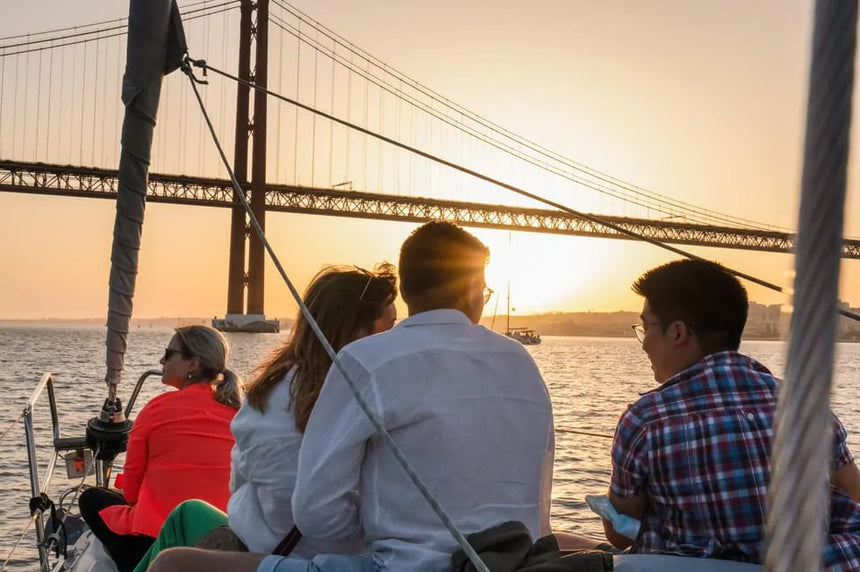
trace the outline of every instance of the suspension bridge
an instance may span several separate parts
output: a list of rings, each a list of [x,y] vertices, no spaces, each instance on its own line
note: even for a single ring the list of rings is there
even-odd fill
[[[283,0],[212,0],[181,5],[191,57],[206,59],[212,67],[229,72],[235,79],[209,72],[203,90],[204,104],[213,116],[219,140],[232,149],[235,173],[263,227],[267,211],[415,222],[444,218],[468,226],[532,232],[627,239],[639,236],[668,243],[790,253],[795,241],[790,232],[666,197],[592,169],[514,133],[457,104],[364,51]],[[120,97],[127,20],[117,19],[49,31],[0,38],[0,191],[115,200],[122,105]],[[153,147],[153,162],[148,201],[233,209],[227,314],[263,314],[263,249],[248,229],[248,222],[211,148],[203,121],[184,77],[177,72],[166,78]],[[574,208],[574,212],[542,207],[494,185],[493,179]],[[844,240],[843,257],[860,259],[860,240]],[[265,87],[289,101],[285,102],[250,88]]]

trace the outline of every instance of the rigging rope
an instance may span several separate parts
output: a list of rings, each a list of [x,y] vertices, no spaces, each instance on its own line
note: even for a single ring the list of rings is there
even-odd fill
[[[344,368],[336,353],[307,307],[303,302],[301,296],[286,273],[280,261],[268,241],[247,200],[241,187],[236,178],[220,143],[197,86],[197,81],[191,69],[191,64],[195,61],[187,57],[182,67],[188,78],[207,126],[226,170],[233,185],[234,195],[242,203],[250,223],[298,305],[300,310],[332,361],[332,367],[337,367],[343,376],[361,408],[371,423],[392,451],[395,457],[410,479],[461,547],[478,571],[489,572],[489,570],[432,494],[406,458],[397,444],[381,423],[379,419],[362,396],[359,389]]]
[[[4,438],[7,433],[19,422],[23,419],[25,413],[23,413],[17,417],[19,418],[14,419],[0,434],[0,442]]]
[[[35,521],[36,519],[36,514],[33,514],[28,520],[26,525],[20,534],[18,539],[12,548],[7,555],[3,563],[0,567],[0,571],[5,570],[13,555],[15,551],[18,547]]]
[[[245,81],[227,72],[211,66],[204,60],[196,60],[189,58],[191,65],[215,73],[290,104],[356,131],[376,138],[384,142],[444,166],[451,168],[554,208],[614,231],[625,236],[645,242],[692,260],[706,260],[705,258],[628,229],[598,216],[580,211],[533,193],[428,153],[413,146],[407,145],[391,138],[374,132],[279,94],[250,82]],[[724,267],[730,274],[783,294],[785,289],[775,284],[729,267]],[[838,308],[838,313],[849,318],[860,321],[860,315]]]
[[[796,257],[795,306],[791,321],[785,380],[780,391],[774,425],[771,483],[769,490],[764,562],[766,570],[773,572],[821,569],[826,535],[831,524],[821,517],[830,513],[829,468],[832,460],[833,424],[829,403],[834,364],[838,286],[848,159],[858,12],[858,0],[818,0],[815,6],[801,191],[799,226]]]
[[[565,433],[581,435],[601,438],[614,439],[614,434],[591,432],[565,428],[558,428],[554,428],[557,433]]]

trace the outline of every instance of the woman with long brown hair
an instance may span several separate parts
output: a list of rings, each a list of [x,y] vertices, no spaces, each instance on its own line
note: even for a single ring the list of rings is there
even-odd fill
[[[192,546],[206,533],[226,523],[243,545],[236,543],[228,548],[246,548],[252,552],[271,553],[293,528],[291,499],[295,483],[298,455],[305,428],[332,361],[300,312],[293,325],[287,342],[258,367],[246,388],[246,399],[230,426],[236,442],[232,452],[231,493],[226,516],[204,502],[192,501],[181,504],[168,518],[155,544],[135,569],[143,571],[159,551],[172,546]],[[396,318],[394,303],[397,293],[396,278],[392,264],[382,264],[372,272],[355,267],[329,267],[320,272],[312,281],[302,299],[333,348],[338,351],[354,340],[390,329]],[[362,549],[361,538],[350,542],[331,544],[302,539],[292,553],[309,558],[318,553],[356,553]]]

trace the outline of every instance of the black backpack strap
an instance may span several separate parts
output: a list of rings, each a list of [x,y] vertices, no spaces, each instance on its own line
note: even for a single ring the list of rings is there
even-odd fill
[[[302,534],[295,525],[273,551],[272,554],[276,555],[287,556],[292,552],[302,537]]]

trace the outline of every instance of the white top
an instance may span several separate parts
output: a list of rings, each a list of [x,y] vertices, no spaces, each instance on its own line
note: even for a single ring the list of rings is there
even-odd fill
[[[529,353],[517,342],[473,324],[457,310],[434,310],[409,317],[391,330],[351,343],[340,352],[341,363],[438,501],[465,535],[511,520],[523,522],[535,538],[548,533],[554,439],[551,404],[544,382]],[[332,366],[310,419],[300,453],[293,509],[297,524],[306,536],[329,541],[350,537],[365,528],[365,551],[372,552],[385,570],[450,571],[450,558],[459,546],[409,479],[360,408],[338,368]]]
[[[303,436],[296,428],[290,402],[289,385],[296,368],[292,368],[270,394],[265,413],[258,412],[245,401],[231,423],[231,430],[235,440],[231,460],[231,495],[227,509],[229,526],[248,547],[251,552],[270,553],[283,539],[294,525],[291,504],[291,498],[295,484],[299,450]],[[361,550],[361,542],[360,537],[344,542],[317,542],[303,537],[294,551],[295,555],[308,558],[320,553],[354,553]]]

